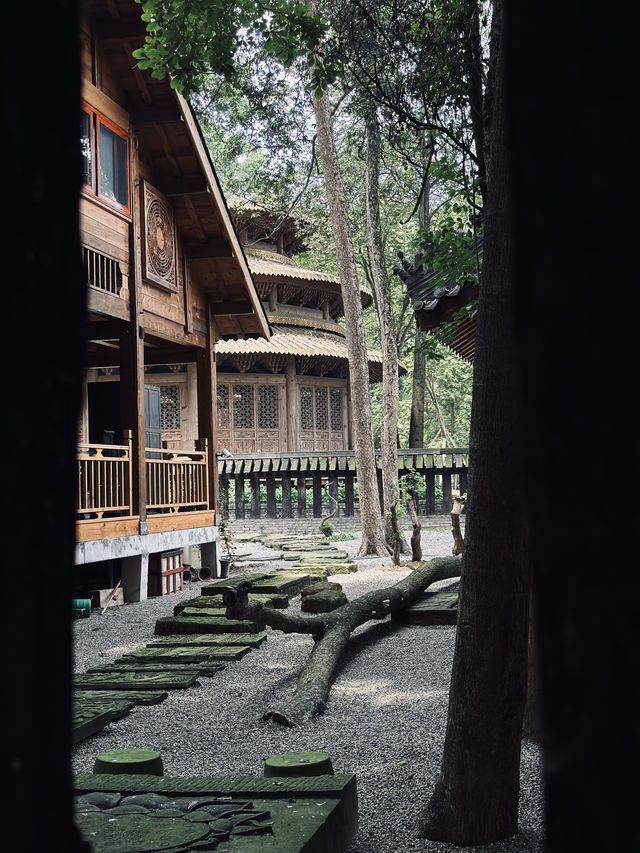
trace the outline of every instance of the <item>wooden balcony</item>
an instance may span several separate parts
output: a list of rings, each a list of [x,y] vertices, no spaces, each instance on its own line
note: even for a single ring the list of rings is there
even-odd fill
[[[133,505],[133,472],[131,439],[124,444],[82,444],[78,446],[76,496],[77,540],[82,541],[138,534],[140,518]],[[214,524],[214,515],[209,498],[208,457],[209,449],[195,451],[181,451],[146,448],[145,479],[147,519],[150,532],[185,529],[190,526],[199,527]]]

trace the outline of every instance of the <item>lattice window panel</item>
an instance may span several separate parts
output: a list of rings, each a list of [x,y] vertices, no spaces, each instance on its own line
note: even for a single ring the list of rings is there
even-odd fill
[[[328,407],[327,390],[326,388],[316,387],[315,392],[315,417],[316,429],[320,430],[324,430],[328,429]]]
[[[341,431],[343,426],[342,419],[342,395],[340,389],[330,389],[330,418],[331,430],[336,431]]]
[[[162,385],[160,397],[161,409],[160,414],[161,430],[180,430],[180,425],[181,406],[180,403],[180,387],[177,385]]]
[[[252,385],[239,385],[237,384],[233,386],[233,423],[234,429],[252,429],[254,426],[254,390]]]
[[[266,386],[258,386],[258,429],[278,429],[278,399],[277,388],[271,384]]]
[[[219,429],[228,430],[230,426],[229,395],[229,385],[217,385],[217,423]]]
[[[304,430],[313,430],[313,405],[312,388],[307,386],[300,387],[300,408],[301,428]]]

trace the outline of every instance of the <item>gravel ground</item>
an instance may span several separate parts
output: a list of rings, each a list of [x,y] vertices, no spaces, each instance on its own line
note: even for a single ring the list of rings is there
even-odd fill
[[[311,725],[291,730],[260,718],[275,696],[293,689],[295,678],[310,649],[311,639],[269,630],[265,644],[188,691],[173,691],[159,706],[139,707],[98,734],[75,745],[72,754],[73,772],[91,772],[95,755],[112,748],[151,748],[161,752],[166,776],[209,776],[262,775],[263,759],[276,754],[306,750],[328,751],[335,771],[356,773],[359,803],[359,830],[347,853],[440,853],[481,849],[433,842],[415,837],[415,816],[427,802],[435,783],[443,748],[448,693],[455,634],[455,627],[392,627],[389,619],[358,628],[330,693],[327,711]],[[199,595],[200,583],[191,582],[183,592],[111,609],[74,622],[74,668],[78,673],[152,642],[156,618],[171,615],[176,602]],[[490,853],[515,853],[544,850],[543,809],[540,749],[523,741],[521,769],[519,833],[511,839],[480,848]],[[407,572],[375,558],[360,558],[357,573],[335,576],[349,599],[400,580]],[[423,558],[451,554],[451,531],[445,528],[422,532]],[[260,545],[243,543],[237,550],[251,554],[251,563],[245,563],[246,573],[288,565],[283,561],[259,562],[274,553]],[[354,556],[360,544],[357,538],[334,544]],[[299,607],[299,597],[289,605],[292,611]],[[451,580],[434,586],[451,587]]]

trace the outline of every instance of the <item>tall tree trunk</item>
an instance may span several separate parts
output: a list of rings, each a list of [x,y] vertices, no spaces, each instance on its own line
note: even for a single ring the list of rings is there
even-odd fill
[[[515,834],[517,827],[521,734],[526,691],[529,581],[521,491],[523,471],[518,386],[514,355],[516,351],[513,310],[513,279],[514,261],[506,130],[503,100],[503,56],[501,50],[501,4],[494,4],[492,56],[496,62],[495,89],[483,266],[479,298],[470,441],[469,500],[459,604],[459,612],[442,767],[432,797],[420,821],[420,832],[429,838],[467,845],[488,843]]]
[[[372,279],[379,322],[383,357],[382,376],[381,450],[382,462],[383,505],[385,521],[384,528],[386,544],[395,551],[398,546],[405,551],[409,549],[400,530],[394,530],[392,510],[399,502],[398,454],[397,449],[399,394],[398,367],[398,354],[394,331],[389,279],[385,263],[380,215],[379,184],[379,167],[381,152],[380,131],[375,108],[367,109],[366,124],[366,216]]]
[[[346,320],[351,402],[362,534],[361,554],[388,555],[383,533],[381,511],[377,483],[369,385],[369,374],[360,289],[355,263],[354,251],[346,208],[338,159],[333,133],[327,96],[323,93],[322,97],[313,96],[313,104],[316,121],[318,151],[325,182],[334,238]]]

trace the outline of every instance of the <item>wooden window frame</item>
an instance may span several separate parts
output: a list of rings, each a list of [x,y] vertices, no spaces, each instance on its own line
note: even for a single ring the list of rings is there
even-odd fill
[[[131,146],[129,133],[109,119],[102,113],[84,101],[81,101],[81,110],[90,116],[91,184],[83,184],[82,190],[84,194],[96,199],[107,206],[121,213],[130,218],[132,194],[131,189]],[[100,141],[99,125],[103,126],[124,141],[126,145],[126,155],[127,205],[123,205],[101,192],[100,183]]]

